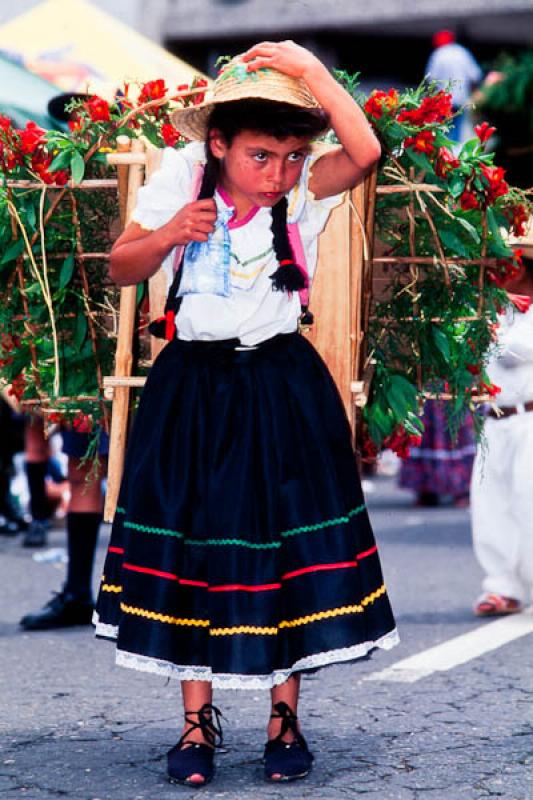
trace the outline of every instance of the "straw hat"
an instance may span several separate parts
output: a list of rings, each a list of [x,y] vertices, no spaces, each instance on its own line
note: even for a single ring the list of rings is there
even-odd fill
[[[186,138],[194,140],[204,140],[207,133],[207,121],[215,105],[234,101],[249,99],[261,99],[289,104],[302,108],[314,109],[319,107],[316,100],[303,80],[291,77],[274,69],[264,68],[251,72],[247,72],[247,64],[241,60],[241,56],[236,56],[223,69],[215,81],[211,90],[207,92],[204,101],[199,105],[176,109],[171,116],[173,124]]]

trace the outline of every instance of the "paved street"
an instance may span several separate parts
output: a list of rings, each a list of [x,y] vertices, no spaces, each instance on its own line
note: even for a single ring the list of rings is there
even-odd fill
[[[267,693],[220,691],[215,699],[226,715],[227,753],[219,756],[216,782],[200,791],[205,798],[319,798],[323,800],[361,797],[367,800],[475,800],[494,797],[509,800],[533,800],[533,636],[528,634],[447,671],[438,671],[410,683],[367,678],[404,659],[493,622],[474,619],[470,609],[479,590],[480,572],[472,556],[467,511],[456,509],[419,510],[412,507],[409,495],[395,490],[391,479],[374,480],[367,496],[402,640],[401,646],[356,664],[333,667],[304,678],[301,714],[304,730],[316,757],[314,772],[305,782],[276,787],[263,782],[260,762],[268,704]],[[1,753],[0,758],[0,796],[5,798],[100,800],[160,800],[190,795],[195,791],[166,783],[164,753],[177,740],[178,686],[160,678],[113,667],[113,645],[95,641],[89,629],[22,634],[16,622],[24,612],[37,609],[62,582],[64,564],[36,562],[18,539],[0,538]],[[62,547],[65,533],[58,529],[50,537],[50,547]],[[106,545],[103,535],[99,552],[98,576]]]

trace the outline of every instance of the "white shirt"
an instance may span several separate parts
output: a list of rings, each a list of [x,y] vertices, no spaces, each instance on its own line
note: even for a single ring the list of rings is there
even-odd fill
[[[429,58],[426,68],[426,73],[432,80],[445,83],[452,81],[450,89],[454,106],[459,107],[464,105],[470,97],[472,84],[480,82],[482,75],[482,70],[468,50],[457,43],[451,43],[435,49]]]
[[[487,372],[492,382],[502,389],[495,399],[498,406],[511,406],[533,400],[533,306],[525,314],[513,309],[509,309],[499,317],[498,341],[487,367]]]
[[[301,308],[298,293],[273,291],[270,276],[279,268],[273,249],[273,237],[271,229],[271,209],[259,207],[254,213],[230,228],[231,248],[231,295],[227,297],[210,294],[190,294],[184,296],[176,321],[178,338],[188,340],[215,340],[239,338],[244,346],[252,346],[280,333],[290,333],[296,331]],[[181,150],[165,148],[160,168],[139,191],[137,205],[132,216],[133,221],[148,229],[156,229],[167,223],[186,203],[191,202],[191,188],[194,164],[205,163],[204,143],[193,142]],[[317,239],[326,224],[331,209],[342,201],[343,194],[317,201],[308,188],[310,167],[320,154],[312,154],[306,158],[299,183],[288,194],[288,222],[298,224],[310,279],[314,276],[317,258]],[[174,251],[162,262],[169,286],[172,279]],[[217,191],[214,198],[218,209],[229,207]]]

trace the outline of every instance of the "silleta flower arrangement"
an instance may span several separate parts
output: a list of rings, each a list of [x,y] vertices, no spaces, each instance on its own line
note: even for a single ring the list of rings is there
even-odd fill
[[[358,98],[382,143],[384,155],[379,170],[374,267],[379,293],[367,289],[364,350],[365,372],[373,377],[364,415],[363,445],[366,456],[388,446],[405,455],[411,440],[421,433],[420,412],[425,397],[436,393],[448,397],[452,426],[474,405],[474,397],[493,395],[498,389],[490,384],[483,369],[497,322],[497,311],[511,301],[523,305],[525,300],[508,296],[504,283],[520,268],[519,258],[506,243],[501,231],[519,234],[530,211],[526,195],[506,185],[504,171],[496,166],[486,144],[492,131],[485,123],[477,126],[477,136],[455,153],[447,136],[452,119],[450,96],[435,86],[427,84],[401,94],[394,90],[373,92],[368,98]],[[69,132],[45,131],[30,121],[23,130],[16,130],[8,119],[0,116],[0,249],[0,380],[25,408],[38,409],[50,422],[66,421],[82,432],[107,426],[108,409],[102,393],[102,375],[111,373],[116,328],[117,292],[107,278],[107,259],[118,215],[116,182],[109,177],[105,153],[115,147],[117,136],[144,137],[157,147],[181,147],[186,143],[170,122],[170,113],[176,105],[202,102],[207,82],[200,79],[170,91],[162,79],[144,83],[134,101],[127,85],[111,104],[94,95],[71,102]],[[357,95],[356,78],[339,72],[338,77]],[[145,310],[142,285],[138,290],[140,327]]]
[[[157,147],[178,147],[186,144],[170,121],[169,112],[179,103],[185,105],[201,102],[208,81],[199,78],[191,85],[178,86],[172,96],[162,79],[143,84],[134,102],[126,85],[111,104],[96,95],[71,101],[68,132],[42,129],[30,121],[23,130],[15,129],[8,118],[0,116],[0,302],[0,381],[25,409],[41,412],[49,423],[68,422],[78,431],[88,432],[107,428],[109,411],[102,390],[102,377],[112,371],[117,323],[118,293],[107,277],[107,258],[119,222],[116,182],[106,163],[106,153],[114,148],[118,136],[144,137]],[[141,302],[143,292],[140,286],[138,295]]]
[[[520,312],[529,308],[529,299],[508,293],[504,286],[521,271],[520,252],[508,246],[509,235],[521,236],[532,208],[526,193],[508,186],[504,170],[496,165],[487,145],[495,130],[483,121],[475,127],[475,137],[458,149],[448,137],[453,115],[450,95],[437,85],[424,83],[416,89],[400,93],[394,89],[373,92],[361,103],[382,144],[383,156],[379,167],[375,224],[374,291],[368,309],[365,351],[366,367],[372,378],[368,402],[363,411],[362,452],[370,458],[385,446],[405,457],[411,444],[419,443],[421,431],[420,414],[426,397],[446,398],[450,429],[455,430],[467,413],[472,413],[479,433],[482,427],[481,402],[495,399],[500,388],[491,384],[485,370],[488,352],[495,339],[498,313],[512,302]],[[353,77],[341,75],[341,79],[355,92]]]

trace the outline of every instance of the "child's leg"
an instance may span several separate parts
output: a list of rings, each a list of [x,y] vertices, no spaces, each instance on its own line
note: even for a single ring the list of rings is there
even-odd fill
[[[211,704],[213,699],[212,684],[207,681],[182,681],[181,686],[185,719],[182,731],[182,736],[187,734],[183,745],[192,744],[208,744],[200,728],[193,728],[188,734],[187,732],[191,727],[190,723],[198,722],[198,711],[206,704]],[[205,782],[205,775],[198,773],[192,773],[187,778],[187,782],[201,784]]]
[[[299,697],[300,687],[300,674],[294,674],[284,683],[271,689],[272,714],[275,713],[274,708],[277,703],[281,702],[285,702],[296,716]],[[280,732],[282,721],[280,718],[270,718],[267,729],[268,740],[270,740],[276,737]],[[294,740],[294,735],[289,730],[282,740],[289,742]]]

